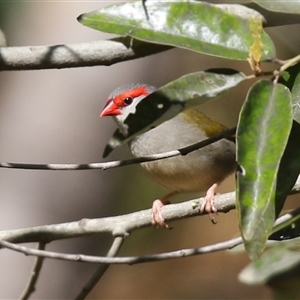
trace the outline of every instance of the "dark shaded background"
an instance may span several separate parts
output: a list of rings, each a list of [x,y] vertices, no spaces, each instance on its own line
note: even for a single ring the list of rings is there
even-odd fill
[[[109,93],[117,86],[136,81],[147,82],[153,85],[160,86],[186,73],[214,67],[235,67],[234,62],[219,59],[177,49],[149,57],[108,67],[97,67],[44,71],[0,72],[0,160],[9,162],[52,163],[85,163],[102,161],[102,152],[106,143],[116,126],[110,118],[99,119],[99,114]],[[1,230],[72,221],[80,219],[122,214],[150,207],[152,200],[166,192],[145,178],[136,165],[124,168],[104,171],[33,171],[0,169],[0,224]],[[272,297],[270,291],[264,287],[244,285],[238,282],[237,275],[249,261],[246,255],[232,255],[225,252],[196,257],[131,266],[117,265],[111,267],[91,295],[89,299],[127,299],[161,298],[170,299],[264,299]],[[109,37],[81,25],[76,20],[77,15],[111,4],[105,1],[93,2],[42,2],[20,2],[0,2],[0,26],[6,34],[9,46],[45,45],[86,42]],[[234,211],[224,215],[218,215],[218,225],[212,225],[207,217],[200,217],[173,223],[175,227],[172,231],[150,228],[139,230],[128,237],[120,255],[138,255],[155,253],[205,245],[225,240],[238,234],[237,217]],[[94,265],[50,260],[46,261],[33,299],[61,299],[74,298],[95,269]],[[15,299],[21,294],[30,273],[34,258],[2,249],[0,256],[0,299]],[[246,83],[218,100],[200,107],[209,116],[230,127],[236,124],[240,108],[250,83]],[[98,255],[105,254],[111,241],[111,236],[92,236],[92,237],[55,242],[46,248],[57,251]],[[277,44],[290,52],[279,51],[279,57],[283,59],[294,55],[293,50],[299,46],[299,37],[295,25],[284,29],[276,28],[268,31]],[[122,147],[109,156],[110,160],[130,157],[127,147]],[[221,187],[220,192],[234,190],[233,177]],[[236,67],[249,74],[250,70],[246,63],[240,62]],[[182,195],[178,200],[191,198],[196,195]],[[289,200],[289,206],[294,207],[293,201]]]

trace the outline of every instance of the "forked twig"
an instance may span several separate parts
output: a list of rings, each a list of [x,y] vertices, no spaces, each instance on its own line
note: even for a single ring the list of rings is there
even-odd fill
[[[41,256],[47,258],[71,261],[75,261],[91,263],[110,264],[128,264],[130,265],[143,263],[156,261],[160,261],[185,257],[205,254],[228,249],[231,249],[243,242],[241,237],[234,238],[226,241],[198,248],[183,249],[169,252],[144,256],[124,257],[113,257],[109,254],[116,254],[123,241],[123,236],[115,239],[114,243],[111,248],[111,249],[106,257],[82,255],[83,254],[71,254],[59,253],[48,251],[44,251],[33,249],[23,246],[14,244],[0,239],[0,246],[19,252],[26,254],[24,255]],[[274,224],[274,232],[278,230],[283,226],[291,223],[300,218],[300,207],[278,218]],[[104,275],[99,271],[100,275]]]

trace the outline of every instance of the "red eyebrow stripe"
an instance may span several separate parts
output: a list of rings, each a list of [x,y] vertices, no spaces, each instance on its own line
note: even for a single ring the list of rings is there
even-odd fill
[[[121,94],[117,95],[113,100],[116,105],[123,108],[124,104],[123,100],[128,97],[136,98],[137,97],[143,95],[148,95],[149,93],[146,87],[141,86],[130,90],[126,91]]]

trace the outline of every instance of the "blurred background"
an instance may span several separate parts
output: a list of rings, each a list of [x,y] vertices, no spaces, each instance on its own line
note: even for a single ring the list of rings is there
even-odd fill
[[[102,151],[116,126],[111,118],[100,119],[99,114],[110,92],[118,86],[132,82],[146,82],[156,86],[160,86],[186,73],[216,67],[235,67],[232,62],[177,49],[152,56],[107,67],[101,66],[74,69],[0,72],[0,161],[30,163],[85,163],[102,161]],[[164,194],[164,190],[148,180],[136,165],[117,169],[85,171],[35,171],[0,169],[0,230],[20,228],[122,214],[143,209],[150,208],[154,199]],[[203,256],[131,266],[117,265],[111,266],[88,299],[142,299],[146,298],[183,299],[264,299],[272,297],[270,290],[262,286],[246,286],[237,280],[238,273],[250,262],[245,254],[231,255],[227,251]],[[76,19],[78,15],[112,4],[111,1],[82,2],[66,1],[49,1],[28,2],[2,1],[0,5],[0,28],[4,31],[9,46],[48,45],[87,42],[111,37],[80,25]],[[148,228],[137,231],[127,238],[119,255],[142,255],[207,245],[225,240],[238,235],[238,229],[236,211],[217,216],[218,224],[213,226],[207,217],[199,217],[172,223],[174,230]],[[96,269],[96,265],[50,260],[46,260],[33,299],[73,299]],[[34,259],[8,250],[2,250],[0,254],[0,299],[15,299],[20,295],[28,279]],[[235,125],[241,105],[251,83],[247,82],[221,99],[201,106],[201,110],[228,127]],[[95,255],[105,255],[111,242],[111,236],[98,236],[54,242],[48,246],[47,250]],[[278,57],[285,59],[291,57],[299,45],[299,34],[290,27],[267,30],[277,45],[284,45],[285,53],[278,47]],[[115,150],[108,160],[130,158],[129,150],[125,146]],[[234,191],[234,179],[230,177],[222,186],[218,192]],[[250,70],[246,63],[238,63],[236,68],[249,74]],[[190,199],[200,195],[181,195],[176,201]],[[295,207],[296,195],[288,201],[288,207]]]

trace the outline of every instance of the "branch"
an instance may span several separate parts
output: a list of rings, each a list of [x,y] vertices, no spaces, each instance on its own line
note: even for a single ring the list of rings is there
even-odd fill
[[[231,249],[236,246],[243,242],[241,237],[237,237],[226,241],[198,248],[183,249],[169,252],[151,255],[135,257],[107,257],[93,256],[78,254],[69,254],[59,253],[48,251],[42,251],[28,248],[24,246],[18,245],[2,240],[0,240],[0,246],[31,256],[41,256],[45,258],[55,259],[68,261],[79,262],[95,263],[108,264],[128,264],[130,265],[143,263],[156,261],[160,261],[172,259],[192,256],[216,252],[228,249]]]
[[[80,293],[75,299],[77,300],[81,300],[86,298],[86,297],[91,291],[102,277],[110,265],[108,264],[101,264],[93,275],[90,279],[85,285]],[[124,237],[116,237],[114,240],[112,245],[107,255],[107,257],[115,257],[119,251],[123,243],[124,239]]]
[[[27,284],[21,296],[20,295],[20,300],[24,300],[29,299],[30,295],[35,291],[35,285],[37,281],[43,264],[44,258],[45,257],[38,256],[36,259],[31,275]],[[43,243],[39,243],[38,246],[38,250],[40,251],[44,251],[45,247],[45,244]]]
[[[0,240],[4,240],[9,242],[16,243],[41,242],[46,243],[56,240],[83,236],[102,233],[110,233],[114,236],[127,236],[133,231],[143,227],[147,227],[152,226],[151,219],[151,210],[149,209],[118,216],[93,219],[83,219],[79,221],[57,224],[39,226],[35,227],[0,231]],[[164,219],[168,222],[179,219],[197,216],[200,215],[199,208],[205,199],[203,196],[202,198],[190,200],[185,202],[174,204],[166,205],[162,207],[162,212]],[[235,208],[235,192],[234,192],[224,194],[215,196],[214,203],[218,211],[225,213]],[[300,193],[300,176],[299,176],[295,185],[290,194]]]
[[[0,47],[0,71],[15,70],[31,70],[68,68],[94,66],[102,65],[107,66],[117,63],[151,55],[171,49],[172,48],[168,46],[152,44],[135,40],[129,37],[112,39],[79,44],[71,44],[47,46],[6,47]]]
[[[39,226],[20,229],[6,230],[0,231],[0,240],[3,240],[15,243],[40,242],[47,243],[57,240],[69,238],[78,237],[102,233],[109,233],[115,236],[127,236],[133,231],[143,227],[153,226],[151,221],[151,209],[150,209],[140,211],[131,213],[125,215],[101,218],[93,219],[83,219],[79,221],[57,224]],[[174,204],[166,205],[162,207],[162,213],[164,218],[167,222],[188,217],[199,216],[200,214],[199,208],[205,199],[203,196],[202,198],[190,200],[185,202]],[[225,194],[217,195],[216,194],[214,202],[215,206],[219,212],[227,212],[235,208],[235,192]],[[203,214],[207,214],[205,211]]]
[[[238,237],[226,241],[198,248],[183,249],[169,252],[151,255],[135,257],[100,257],[77,254],[68,254],[37,250],[18,245],[2,240],[0,240],[0,245],[8,249],[23,253],[26,255],[40,256],[46,258],[80,262],[108,264],[128,264],[130,265],[148,262],[159,261],[192,256],[204,254],[233,248],[243,242],[242,237]],[[273,232],[278,231],[284,225],[292,223],[300,218],[300,208],[298,208],[278,218],[275,222]],[[121,242],[121,237],[120,240],[115,242],[118,246]]]
[[[133,164],[158,160],[177,156],[181,155],[183,156],[189,153],[204,147],[215,142],[219,140],[230,136],[234,134],[236,130],[236,127],[229,129],[224,131],[212,137],[192,145],[176,150],[174,150],[158,154],[149,155],[142,157],[124,160],[100,163],[76,164],[32,164],[20,163],[0,162],[0,168],[20,169],[41,170],[58,170],[62,171],[79,170],[85,170],[100,169],[104,170]]]

